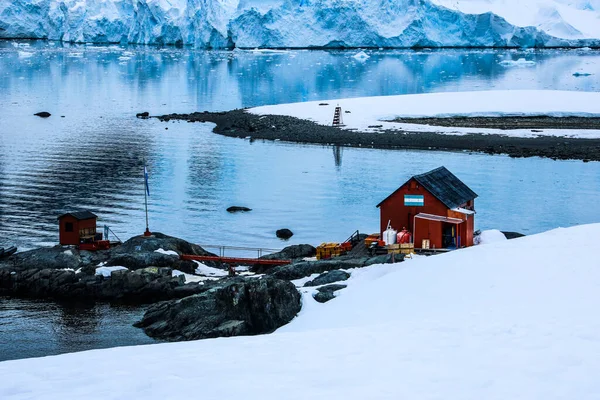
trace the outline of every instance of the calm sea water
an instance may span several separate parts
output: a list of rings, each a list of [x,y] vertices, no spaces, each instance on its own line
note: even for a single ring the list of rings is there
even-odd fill
[[[0,246],[13,243],[24,249],[57,243],[57,215],[73,209],[90,208],[123,240],[144,230],[142,169],[146,163],[150,174],[150,228],[198,243],[277,248],[292,244],[343,240],[357,229],[368,233],[378,231],[378,211],[374,206],[412,175],[444,164],[478,193],[476,226],[481,229],[497,228],[531,234],[557,227],[600,221],[600,164],[532,158],[524,159],[462,153],[355,149],[243,140],[214,135],[210,125],[135,119],[135,113],[146,110],[153,114],[236,108],[297,101],[361,96],[444,91],[502,89],[554,89],[596,91],[600,89],[600,51],[373,51],[365,63],[351,58],[355,52],[330,51],[233,52],[106,46],[62,46],[53,44],[0,42]],[[97,320],[94,330],[62,330],[64,309],[60,306],[3,299],[0,311],[0,359],[29,357],[104,346],[106,337],[128,337],[122,344],[147,343],[147,339],[132,327],[132,311],[105,307],[81,312],[83,321],[91,311]],[[22,339],[12,328],[24,320],[39,325],[37,345],[28,349],[32,339]],[[526,68],[504,67],[499,61],[523,58],[537,63]],[[288,243],[275,238],[274,231],[285,226],[296,233]],[[253,208],[251,213],[231,215],[224,210],[233,204]],[[48,110],[53,116],[42,120],[32,114]],[[26,340],[16,354],[9,349],[19,340]],[[585,77],[573,77],[574,72],[592,73]]]

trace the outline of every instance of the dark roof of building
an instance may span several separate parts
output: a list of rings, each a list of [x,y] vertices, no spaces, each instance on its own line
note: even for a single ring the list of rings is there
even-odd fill
[[[410,179],[414,179],[450,209],[455,208],[479,196],[447,169],[442,166],[426,173],[419,175],[415,175]],[[396,191],[389,196],[377,205],[377,208],[393,195]],[[398,190],[405,185],[408,181],[398,189]]]
[[[97,218],[97,215],[96,215],[91,212],[86,210],[87,211],[81,211],[66,213],[58,217],[58,219],[60,219],[67,216],[71,216],[78,220],[82,220],[91,219]]]

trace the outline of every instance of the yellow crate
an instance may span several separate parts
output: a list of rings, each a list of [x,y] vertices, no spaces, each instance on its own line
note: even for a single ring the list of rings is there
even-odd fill
[[[400,248],[404,249],[413,248],[414,248],[414,244],[412,243],[402,243],[404,244],[400,244]]]
[[[387,250],[388,249],[392,249],[393,250],[401,248],[401,245],[399,244],[390,244],[386,245]]]

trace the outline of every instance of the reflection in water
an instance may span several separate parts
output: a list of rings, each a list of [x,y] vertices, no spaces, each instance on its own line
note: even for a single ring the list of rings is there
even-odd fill
[[[342,165],[342,159],[343,149],[340,145],[335,145],[331,148],[333,149],[334,160],[335,166],[339,169]]]
[[[0,298],[0,361],[23,358],[44,356],[99,348],[156,343],[156,341],[146,336],[141,329],[134,328],[132,324],[140,319],[144,311],[143,307],[112,307],[108,305],[84,306],[62,305],[57,303],[41,301]]]

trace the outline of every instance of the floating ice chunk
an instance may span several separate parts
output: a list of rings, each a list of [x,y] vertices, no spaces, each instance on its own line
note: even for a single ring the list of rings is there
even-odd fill
[[[520,58],[517,60],[504,60],[500,62],[500,65],[502,65],[506,67],[528,67],[536,65],[536,61],[527,60],[524,58]]]
[[[34,53],[23,51],[18,51],[18,54],[19,58],[24,59],[26,59],[31,57],[35,54]]]
[[[352,57],[357,60],[361,61],[365,61],[371,57],[366,53],[364,51],[360,51],[360,52],[356,54],[353,56]]]

